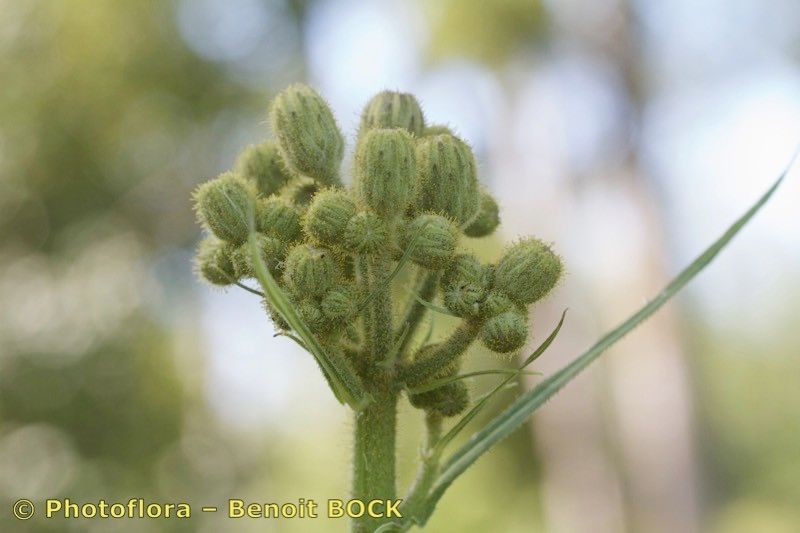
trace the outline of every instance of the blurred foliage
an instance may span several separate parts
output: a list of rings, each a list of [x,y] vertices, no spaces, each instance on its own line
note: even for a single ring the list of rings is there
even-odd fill
[[[432,24],[428,53],[434,61],[456,56],[463,56],[493,66],[504,63],[514,54],[543,42],[545,34],[547,18],[545,9],[539,0],[443,0],[439,2],[422,3],[429,12]]]
[[[177,2],[54,2],[44,1],[2,2],[0,24],[0,74],[4,87],[0,103],[0,408],[0,505],[5,510],[18,497],[127,498],[134,496],[185,499],[228,485],[218,483],[225,461],[212,468],[190,459],[183,438],[188,427],[208,417],[198,395],[178,373],[174,359],[174,332],[150,314],[148,297],[160,294],[149,263],[161,251],[189,245],[197,238],[187,197],[201,177],[217,170],[221,146],[233,123],[226,115],[230,106],[259,115],[263,96],[232,82],[222,65],[201,59],[184,44],[175,22]],[[1,512],[0,531],[67,530],[63,522],[16,522]],[[204,439],[225,447],[213,421],[200,422]],[[231,464],[225,476],[241,477],[241,472],[255,469]],[[151,525],[131,523],[119,528],[143,531]],[[195,530],[189,523],[174,523],[173,530]],[[189,261],[181,265],[184,277],[191,276]],[[172,489],[194,485],[193,491]]]

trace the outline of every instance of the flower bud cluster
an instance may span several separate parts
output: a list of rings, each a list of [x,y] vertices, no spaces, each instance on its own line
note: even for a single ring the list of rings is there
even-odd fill
[[[246,147],[235,163],[235,169],[199,186],[194,197],[198,219],[208,233],[196,252],[197,273],[213,285],[227,286],[254,277],[251,236],[264,263],[292,303],[299,317],[331,352],[346,353],[367,389],[374,383],[413,387],[456,376],[465,349],[478,337],[492,351],[505,353],[520,349],[528,335],[528,306],[541,299],[556,285],[563,271],[560,260],[547,245],[536,239],[524,239],[511,246],[496,264],[486,265],[459,249],[465,239],[490,236],[500,223],[497,201],[478,185],[476,161],[470,146],[445,126],[427,124],[417,100],[411,94],[383,91],[370,100],[362,113],[354,154],[352,187],[344,187],[340,174],[345,140],[326,101],[309,86],[297,84],[278,94],[268,109],[274,139]],[[464,321],[448,340],[422,347],[415,354],[399,353],[388,367],[379,360],[393,350],[386,338],[399,338],[405,324],[398,323],[399,306],[392,305],[393,292],[382,285],[400,260],[410,262],[422,276],[432,279],[430,299],[439,291],[444,307]],[[438,387],[408,395],[413,406],[450,417],[466,409],[469,399],[464,381],[454,380]],[[291,329],[266,299],[263,306],[279,329]],[[388,306],[391,316],[381,314]]]

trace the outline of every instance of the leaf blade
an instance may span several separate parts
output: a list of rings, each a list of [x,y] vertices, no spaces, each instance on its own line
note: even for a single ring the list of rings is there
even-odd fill
[[[530,415],[616,342],[652,315],[710,263],[719,253],[768,201],[780,185],[794,162],[794,158],[771,187],[710,246],[682,271],[653,299],[617,327],[605,335],[584,353],[557,372],[520,397],[478,433],[479,438],[472,439],[454,453],[454,457],[448,460],[434,484],[426,501],[426,516],[429,516],[439,499],[454,480],[495,444],[519,427]]]

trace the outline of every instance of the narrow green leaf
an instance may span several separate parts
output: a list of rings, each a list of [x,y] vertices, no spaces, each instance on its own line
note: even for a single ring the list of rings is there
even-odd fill
[[[304,345],[316,360],[328,380],[335,395],[340,402],[345,403],[357,410],[361,409],[369,399],[368,395],[361,385],[358,376],[345,365],[336,363],[326,351],[299,316],[294,307],[268,270],[258,250],[255,238],[255,232],[251,232],[249,242],[252,260],[256,276],[264,291],[265,297],[273,306],[285,321],[290,325]]]
[[[657,296],[616,328],[604,336],[593,346],[572,362],[521,396],[504,411],[487,424],[482,430],[456,451],[451,459],[446,462],[426,501],[426,517],[431,513],[437,502],[453,481],[489,449],[524,423],[528,416],[541,406],[571,380],[616,342],[654,313],[709,264],[717,255],[766,203],[781,183],[791,166],[791,162],[779,178],[750,209],[734,222],[726,232],[665,287]]]
[[[512,378],[522,374],[531,375],[542,374],[538,372],[525,371],[517,369],[488,369],[451,376],[430,381],[420,386],[406,389],[411,394],[419,394],[433,390],[454,382],[474,377],[486,375],[508,375]]]
[[[517,374],[513,374],[502,381],[493,389],[477,401],[473,407],[438,441],[434,453],[440,456],[446,447],[480,412],[490,400],[506,388],[508,384],[514,380]],[[567,311],[565,310],[562,314],[558,323],[554,329],[550,334],[531,355],[527,358],[516,372],[523,371],[527,366],[541,355],[550,346],[557,336],[564,322]]]
[[[418,302],[425,307],[432,311],[448,316],[456,318],[462,318],[455,314],[445,308],[436,305],[423,299],[417,294],[412,291],[409,291],[414,298]]]

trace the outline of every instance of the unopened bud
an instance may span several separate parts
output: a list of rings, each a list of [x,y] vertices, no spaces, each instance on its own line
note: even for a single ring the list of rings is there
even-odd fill
[[[384,249],[388,246],[387,242],[388,238],[388,230],[385,223],[375,213],[369,212],[360,212],[350,219],[346,227],[344,238],[344,242],[347,249],[359,254],[373,254],[383,248]]]
[[[338,174],[344,148],[344,140],[330,108],[323,98],[314,89],[302,84],[294,84],[276,96],[270,108],[270,119],[284,159],[290,167],[326,185],[333,185],[339,183]]]
[[[543,241],[533,238],[527,238],[513,245],[497,263],[494,287],[503,292],[513,300],[521,304],[530,304],[543,298],[557,283],[561,276],[563,268],[561,260]]]
[[[282,262],[286,255],[286,244],[277,238],[261,234],[257,234],[256,239],[256,245],[261,258],[264,263],[271,274],[275,276],[279,274]],[[252,259],[251,247],[248,241],[232,250],[230,254],[230,258],[238,278],[255,278],[255,270]]]
[[[237,175],[231,172],[225,172],[218,177],[199,186],[194,194],[195,205],[199,220],[216,236],[224,241],[238,245],[246,241],[250,231],[250,222],[253,217],[255,198],[255,191],[251,184],[245,182]]]
[[[335,288],[329,291],[322,300],[320,306],[322,312],[326,318],[334,322],[341,322],[351,318],[355,314],[357,304],[355,291],[353,287],[345,286]]]
[[[276,141],[267,141],[260,144],[248,146],[239,156],[235,167],[237,173],[254,184],[259,195],[265,197],[275,193],[289,181],[292,176],[281,156]]]
[[[469,394],[466,385],[460,381],[455,381],[429,391],[421,393],[409,395],[409,401],[414,407],[435,412],[445,417],[451,417],[459,414],[467,408],[469,403]]]
[[[475,215],[478,208],[478,186],[475,159],[469,146],[455,136],[445,134],[424,138],[417,144],[417,208],[422,211],[434,212],[449,216],[459,225],[467,224]]]
[[[328,291],[339,277],[339,268],[329,250],[306,244],[299,244],[291,249],[285,261],[284,268],[284,281],[296,297],[321,297]]]
[[[440,269],[445,267],[454,256],[459,231],[455,224],[443,216],[430,214],[422,214],[415,218],[407,227],[402,240],[402,245],[405,250],[416,239],[411,256],[412,261],[424,267],[431,269]]]
[[[336,189],[330,189],[319,192],[314,198],[304,216],[304,227],[307,234],[321,244],[331,246],[343,244],[345,231],[349,221],[356,215],[356,207],[355,203],[346,192]]]
[[[200,242],[197,249],[195,260],[196,270],[201,277],[210,283],[217,285],[224,286],[232,284],[239,279],[235,272],[235,268],[231,262],[226,245],[222,242],[213,237],[207,237]]]
[[[432,125],[425,128],[423,132],[423,136],[429,137],[444,134],[451,135],[455,135],[452,129],[447,126],[443,125]]]
[[[399,129],[375,129],[366,132],[359,142],[356,153],[354,187],[361,201],[381,216],[391,217],[401,214],[411,200],[416,169],[413,137],[406,131]]]
[[[512,311],[507,311],[491,318],[484,323],[481,329],[481,338],[485,346],[492,351],[500,353],[507,353],[521,348],[524,344],[527,338],[528,330],[526,318],[522,314]]]
[[[257,208],[257,226],[258,230],[268,235],[276,238],[284,242],[289,243],[296,241],[301,235],[300,213],[298,209],[291,203],[287,199],[275,196],[270,197],[259,201]]]
[[[364,134],[368,129],[387,128],[401,128],[419,137],[424,129],[424,118],[420,105],[413,95],[405,93],[390,91],[383,91],[371,99],[365,107],[361,116],[360,130]]]
[[[488,236],[496,229],[500,222],[499,215],[499,208],[494,198],[488,192],[482,192],[480,196],[479,207],[478,212],[469,225],[464,231],[465,235],[476,238]]]

